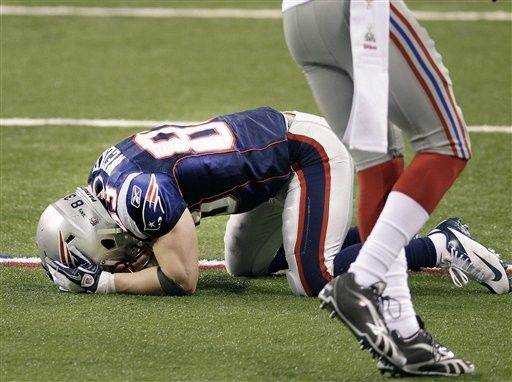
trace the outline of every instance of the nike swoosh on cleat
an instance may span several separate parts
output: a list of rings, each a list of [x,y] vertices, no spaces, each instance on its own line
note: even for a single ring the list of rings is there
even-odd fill
[[[473,251],[472,250],[473,255],[474,255],[480,259],[483,263],[489,267],[494,274],[494,279],[491,281],[496,281],[494,282],[501,280],[502,276],[502,273],[496,268],[480,256],[476,253]]]

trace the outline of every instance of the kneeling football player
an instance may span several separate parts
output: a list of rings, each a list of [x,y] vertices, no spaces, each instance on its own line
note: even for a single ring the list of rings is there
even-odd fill
[[[37,234],[38,243],[44,266],[61,289],[86,292],[184,295],[195,292],[198,276],[198,249],[195,225],[204,217],[220,214],[239,214],[238,228],[253,230],[250,219],[256,219],[272,230],[272,237],[264,237],[269,232],[261,232],[260,251],[276,237],[282,243],[289,268],[288,277],[291,288],[298,294],[314,296],[332,279],[334,258],[339,253],[352,217],[353,164],[350,155],[323,118],[299,112],[282,113],[266,107],[214,118],[201,124],[186,126],[160,126],[152,130],[135,134],[103,152],[90,172],[88,190],[81,188],[48,207],[41,217]],[[135,258],[139,252],[135,239],[151,245],[157,265],[132,273],[105,273],[98,265],[122,259],[121,253],[130,252]],[[235,238],[226,245],[229,252],[236,243]]]

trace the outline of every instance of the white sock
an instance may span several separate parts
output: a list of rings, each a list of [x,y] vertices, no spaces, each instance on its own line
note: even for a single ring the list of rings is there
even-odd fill
[[[386,281],[385,276],[389,268],[404,247],[426,222],[429,216],[425,209],[414,200],[405,194],[393,190],[389,195],[385,205],[372,231],[363,246],[356,260],[351,265],[349,269],[355,276],[355,281],[363,287],[367,287],[379,281]]]
[[[442,233],[437,233],[429,235],[428,234],[428,239],[430,239],[434,245],[434,246],[436,250],[437,260],[436,265],[440,265],[440,263],[442,259],[442,255],[447,252],[448,252],[446,248],[446,236]]]
[[[414,309],[412,304],[410,292],[408,285],[407,265],[404,249],[391,266],[386,274],[386,287],[383,293],[383,297],[388,297],[391,299],[384,302],[382,312],[386,325],[390,331],[397,330],[402,338],[406,338],[412,336],[419,330],[419,326]]]

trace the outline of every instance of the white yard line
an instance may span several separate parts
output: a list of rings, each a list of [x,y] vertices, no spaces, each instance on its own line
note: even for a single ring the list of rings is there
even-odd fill
[[[0,15],[33,16],[75,16],[98,17],[133,17],[156,18],[222,18],[245,19],[281,19],[281,9],[246,9],[224,8],[215,9],[203,8],[117,8],[91,7],[63,6],[11,6],[5,5],[0,7]],[[476,12],[466,11],[447,12],[425,11],[413,11],[419,20],[468,21],[478,21],[482,20],[493,21],[512,21],[512,13],[503,11]]]
[[[512,21],[512,13],[504,11],[476,12],[468,11],[443,12],[427,11],[413,11],[418,20],[431,21]]]
[[[30,16],[75,16],[98,17],[133,17],[156,18],[220,18],[265,19],[277,19],[281,18],[281,12],[277,9],[228,9],[221,8],[217,9],[201,8],[160,8],[156,7],[148,8],[114,8],[92,7],[60,6],[2,6],[0,9],[0,14],[5,15]]]
[[[0,267],[29,268],[37,268],[41,266],[41,259],[38,257],[0,257]],[[199,270],[211,270],[215,269],[222,270],[226,270],[225,265],[225,261],[221,260],[199,260]],[[429,274],[442,275],[446,274],[446,270],[439,268],[424,268],[418,273],[425,273]],[[512,275],[512,265],[509,264],[505,266],[508,275]],[[0,255],[8,256],[4,254]]]
[[[146,120],[103,119],[78,119],[56,118],[8,118],[4,119],[0,119],[0,126],[21,127],[33,127],[56,126],[73,126],[96,127],[109,127],[132,128],[150,128],[155,126],[164,124],[175,125],[186,125],[200,123],[196,121],[168,121]],[[498,126],[483,125],[479,126],[468,126],[469,132],[498,133],[512,133],[512,126]]]
[[[471,132],[496,133],[506,133],[511,134],[512,132],[512,126],[497,126],[483,125],[481,126],[469,126],[468,129]]]
[[[6,119],[0,119],[0,126],[36,127],[51,126],[79,126],[102,127],[121,127],[125,128],[136,127],[146,128],[164,124],[181,125],[187,125],[197,123],[190,121],[174,121],[140,120],[103,119],[79,119],[57,118],[8,118]]]
[[[0,266],[17,267],[30,267],[28,268],[39,267],[41,264],[41,259],[38,257],[0,257]],[[201,270],[218,269],[225,269],[225,262],[222,260],[199,260],[199,267]]]

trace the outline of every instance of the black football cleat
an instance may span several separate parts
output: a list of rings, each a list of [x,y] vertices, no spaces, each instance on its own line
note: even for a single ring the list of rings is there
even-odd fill
[[[447,268],[455,285],[461,287],[468,283],[469,280],[467,276],[471,277],[494,293],[502,294],[511,292],[512,286],[512,280],[508,278],[507,271],[507,266],[494,251],[487,248],[475,240],[471,235],[467,226],[462,223],[460,219],[456,218],[450,218],[437,225],[428,235],[438,233],[442,233],[446,239],[446,248],[441,254],[440,267]]]
[[[407,339],[402,339],[396,331],[391,332],[391,336],[399,348],[401,353],[406,359],[406,363],[399,368],[383,359],[379,360],[378,367],[382,374],[394,377],[415,376],[455,376],[474,373],[475,368],[473,364],[461,358],[456,357],[453,352],[440,344],[424,329],[420,329],[415,335]]]
[[[384,288],[384,283],[379,283],[364,289],[356,283],[352,273],[346,273],[335,278],[325,286],[319,294],[319,298],[323,301],[320,308],[330,310],[332,318],[337,317],[355,335],[363,350],[368,350],[374,358],[378,358],[398,369],[407,360],[402,356],[390,335],[379,310],[379,299]]]

